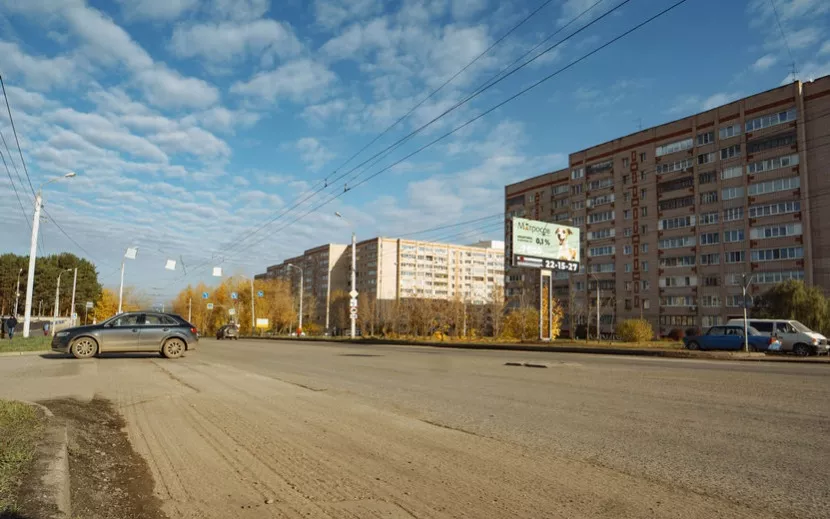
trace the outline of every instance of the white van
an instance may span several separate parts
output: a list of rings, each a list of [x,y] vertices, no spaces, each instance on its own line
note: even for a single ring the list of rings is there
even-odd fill
[[[756,329],[763,334],[777,337],[781,343],[781,351],[794,353],[799,356],[807,356],[815,354],[830,354],[830,346],[826,337],[809,329],[808,327],[796,320],[786,319],[764,319],[748,318],[748,326]],[[727,325],[743,325],[743,318],[733,318],[728,321]]]

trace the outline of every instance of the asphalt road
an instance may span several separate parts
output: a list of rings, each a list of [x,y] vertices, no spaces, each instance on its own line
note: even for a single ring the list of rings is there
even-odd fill
[[[88,400],[95,396],[111,399],[124,416],[132,445],[147,461],[155,480],[155,492],[170,517],[319,517],[468,518],[787,517],[830,518],[830,408],[830,367],[825,365],[732,362],[354,345],[260,341],[202,341],[199,350],[176,362],[147,356],[99,358],[87,361],[60,358],[14,357],[0,358],[0,396],[36,400],[71,397]],[[510,360],[542,360],[551,364],[547,369],[504,366]]]

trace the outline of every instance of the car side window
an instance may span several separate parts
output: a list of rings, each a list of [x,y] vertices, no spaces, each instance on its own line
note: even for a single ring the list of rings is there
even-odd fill
[[[167,324],[162,321],[162,316],[157,315],[153,314],[146,314],[145,319],[144,325],[152,326],[155,325],[160,325]]]
[[[773,329],[773,323],[769,322],[750,322],[751,326],[759,331],[767,334],[772,333]]]
[[[116,320],[113,325],[115,327],[129,327],[138,325],[140,314],[131,314],[129,315],[125,315]]]
[[[720,327],[712,327],[709,332],[708,334],[711,335],[723,335],[724,333],[724,328]]]
[[[175,326],[179,324],[175,319],[169,316],[163,315],[158,316],[160,317],[163,325]]]

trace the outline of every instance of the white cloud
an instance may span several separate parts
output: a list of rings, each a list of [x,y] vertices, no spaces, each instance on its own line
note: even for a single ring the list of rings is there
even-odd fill
[[[739,92],[725,93],[727,92],[722,92],[711,95],[702,102],[702,109],[705,111],[724,105],[741,98],[743,94]]]
[[[182,107],[203,108],[213,105],[218,101],[219,95],[218,90],[212,85],[201,79],[183,76],[176,71],[162,66],[157,66],[137,73],[137,78],[141,84],[145,95],[149,102],[158,106],[168,108]]]
[[[289,25],[268,19],[261,19],[248,22],[225,22],[184,26],[177,26],[174,30],[170,46],[172,50],[178,57],[189,58],[198,57],[214,64],[229,64],[249,56],[277,55],[283,57],[294,56],[302,50],[302,46]]]
[[[117,0],[127,18],[133,20],[170,21],[177,19],[186,12],[192,9],[197,5],[199,0]]]
[[[206,158],[220,156],[229,156],[231,152],[227,144],[210,133],[199,128],[193,127],[152,135],[147,138],[167,152],[173,154],[189,154],[198,157]]]
[[[802,50],[811,47],[819,42],[824,33],[820,30],[814,27],[805,27],[796,31],[789,31],[787,34],[787,41],[790,47],[795,50]]]
[[[451,5],[451,11],[454,18],[459,19],[468,19],[478,14],[486,8],[488,4],[488,0],[452,0]]]
[[[802,64],[798,69],[797,78],[802,81],[812,81],[816,79],[830,74],[830,62],[820,63],[814,61],[810,61]],[[791,74],[783,78],[781,84],[787,84],[793,81],[792,75]]]
[[[368,17],[383,11],[383,3],[379,0],[315,0],[314,3],[316,22],[320,25],[325,28],[332,30],[347,22]]]
[[[53,58],[34,56],[24,53],[17,44],[0,41],[0,53],[3,57],[3,72],[8,76],[19,78],[18,82],[37,90],[45,91],[57,87],[64,87],[72,84],[77,80],[75,76],[79,72],[74,61],[68,58],[59,56]]]
[[[198,124],[215,131],[226,133],[233,133],[236,127],[249,128],[258,122],[260,118],[260,114],[244,110],[230,110],[224,107],[219,106],[215,106],[207,110],[191,114],[182,119],[183,124],[192,125]]]
[[[235,94],[257,98],[264,101],[271,102],[284,98],[297,102],[323,97],[337,79],[336,75],[326,67],[309,59],[300,59],[281,66],[273,70],[259,73],[246,82],[238,82],[233,84],[230,91]]]
[[[208,4],[207,9],[213,17],[228,20],[246,21],[261,18],[268,12],[270,5],[270,0],[211,0]]]
[[[819,52],[819,54],[830,54],[830,40],[827,40],[822,46]]]
[[[311,124],[317,125],[321,125],[330,119],[337,117],[347,109],[347,104],[345,100],[341,99],[335,99],[323,103],[306,106],[303,110],[302,116]]]
[[[316,138],[310,137],[306,137],[298,140],[295,144],[296,149],[301,153],[301,158],[311,171],[319,171],[322,167],[333,159],[335,155],[331,152],[321,143]]]
[[[561,15],[557,22],[560,25],[565,25],[595,4],[597,0],[565,0],[562,4],[561,11]],[[594,9],[581,19],[585,23],[598,14],[598,10]]]
[[[752,69],[759,72],[765,71],[777,63],[777,58],[771,54],[767,54],[757,59],[752,65]]]

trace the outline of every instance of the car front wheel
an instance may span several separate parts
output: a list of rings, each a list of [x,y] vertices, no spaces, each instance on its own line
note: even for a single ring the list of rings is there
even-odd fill
[[[74,357],[80,359],[90,358],[96,355],[98,351],[98,345],[96,341],[89,337],[82,337],[73,341],[71,348],[71,352]]]
[[[163,356],[170,359],[177,358],[181,357],[184,353],[186,348],[184,341],[178,338],[171,338],[165,342],[162,351]]]
[[[812,352],[810,347],[805,344],[800,344],[794,345],[793,351],[795,355],[801,357],[805,357],[809,356]]]
[[[692,350],[699,350],[700,348],[699,344],[697,342],[693,341],[692,341],[687,344],[687,349]]]

